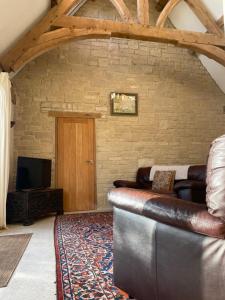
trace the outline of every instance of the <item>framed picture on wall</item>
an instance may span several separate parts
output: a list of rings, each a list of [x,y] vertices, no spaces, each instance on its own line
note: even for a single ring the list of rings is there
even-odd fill
[[[138,96],[137,94],[123,93],[112,92],[110,95],[111,113],[111,115],[138,115]]]

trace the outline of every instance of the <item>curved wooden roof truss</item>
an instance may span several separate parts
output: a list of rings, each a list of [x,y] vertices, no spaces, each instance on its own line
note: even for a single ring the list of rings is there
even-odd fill
[[[114,37],[142,40],[164,43],[170,43],[180,47],[188,48],[205,55],[225,66],[225,36],[222,29],[223,25],[223,17],[216,22],[201,0],[185,0],[208,31],[204,33],[167,28],[165,26],[167,18],[177,4],[183,0],[158,0],[158,2],[164,1],[164,7],[157,21],[156,26],[149,26],[149,11],[151,8],[148,0],[137,0],[137,16],[134,20],[128,8],[123,0],[109,0],[113,5],[122,19],[122,22],[102,19],[98,19],[76,16],[76,13],[79,9],[88,0],[51,0],[55,5],[48,11],[47,15],[24,36],[6,53],[1,57],[0,62],[1,66],[4,71],[12,72],[17,71],[30,61],[41,54],[70,40],[79,39],[86,39],[97,38],[102,39]]]

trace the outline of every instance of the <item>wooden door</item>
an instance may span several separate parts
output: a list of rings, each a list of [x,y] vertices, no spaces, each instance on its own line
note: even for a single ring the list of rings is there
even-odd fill
[[[86,211],[95,209],[96,203],[95,198],[95,126],[94,119],[77,118],[67,117],[60,118],[57,118],[56,129],[56,141],[57,145],[56,154],[56,179],[57,187],[63,188],[64,192],[64,210],[67,212]]]

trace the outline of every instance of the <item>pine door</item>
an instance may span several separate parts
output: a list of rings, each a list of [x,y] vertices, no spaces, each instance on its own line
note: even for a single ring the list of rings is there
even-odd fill
[[[57,187],[63,188],[64,192],[64,208],[65,212],[86,211],[96,209],[95,166],[95,126],[94,119],[77,118],[67,117],[63,117],[61,118],[57,118],[56,129],[56,181]]]

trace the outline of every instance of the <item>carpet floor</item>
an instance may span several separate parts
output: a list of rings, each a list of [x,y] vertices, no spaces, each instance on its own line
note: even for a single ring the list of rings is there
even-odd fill
[[[112,222],[112,213],[92,213],[90,214],[69,215],[57,216],[55,223],[55,243],[56,257],[57,279],[57,294],[58,300],[79,300],[86,299],[95,300],[100,299],[102,300],[107,299],[124,300],[128,298],[113,285],[113,275]]]
[[[8,283],[20,260],[29,242],[32,235],[33,234],[16,234],[18,235],[13,235],[1,236],[0,239],[0,287],[5,287]]]

